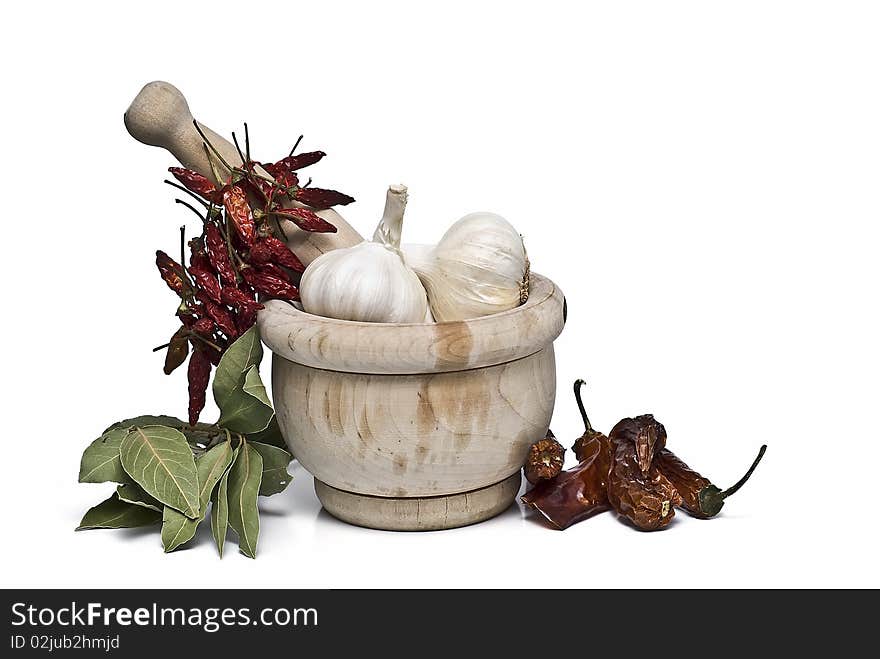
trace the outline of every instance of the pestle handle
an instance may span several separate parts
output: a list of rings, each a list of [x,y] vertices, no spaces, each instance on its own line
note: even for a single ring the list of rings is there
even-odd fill
[[[186,99],[178,89],[169,83],[155,80],[145,85],[125,112],[124,123],[131,136],[142,143],[167,149],[184,167],[194,170],[220,185],[213,174],[211,161],[221,177],[228,177],[229,171],[213,157],[210,161],[204,148],[202,139],[193,125],[194,119]],[[364,240],[334,209],[320,210],[316,213],[337,228],[337,232],[328,234],[304,232],[286,219],[281,222],[284,231],[288,238],[288,245],[306,265],[322,254],[334,249],[352,246]],[[233,144],[199,122],[200,127],[212,144],[228,163],[234,167],[242,163]],[[301,206],[294,202],[286,202],[285,206]]]

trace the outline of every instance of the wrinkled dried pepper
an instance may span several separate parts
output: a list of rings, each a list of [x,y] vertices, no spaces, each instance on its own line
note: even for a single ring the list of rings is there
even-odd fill
[[[185,361],[189,353],[189,343],[188,336],[189,332],[186,326],[182,326],[172,337],[168,345],[163,371],[167,376],[175,370]]]
[[[585,434],[574,443],[579,464],[573,468],[562,472],[553,479],[542,481],[521,498],[523,503],[537,509],[551,525],[560,530],[608,509],[607,482],[610,465],[610,443],[608,437],[592,428],[580,397],[580,388],[585,382],[578,379],[574,384],[574,392],[585,426]]]
[[[354,198],[340,192],[334,190],[308,187],[310,188],[303,187],[296,190],[295,199],[307,205],[317,209],[326,209],[336,205],[346,205],[353,202]]]
[[[641,530],[658,530],[668,525],[674,517],[674,506],[681,505],[682,499],[673,485],[652,462],[656,451],[662,450],[665,445],[666,435],[665,428],[650,415],[644,415],[633,418],[622,419],[610,432],[612,462],[608,477],[608,499],[615,511]]]
[[[218,274],[225,285],[236,285],[236,274],[230,258],[226,242],[223,238],[219,228],[213,224],[207,223],[205,227],[205,239],[209,261],[214,269]]]
[[[223,192],[223,202],[227,216],[239,237],[247,245],[253,244],[255,233],[255,228],[253,215],[247,199],[247,194],[241,185],[232,185]]]
[[[156,264],[164,281],[173,291],[182,297],[192,288],[186,276],[183,267],[162,250],[157,250],[156,255]]]
[[[210,358],[204,348],[196,346],[189,361],[188,372],[188,382],[189,398],[188,417],[190,425],[195,425],[206,402],[206,394],[212,366]]]
[[[246,282],[258,292],[271,297],[288,300],[299,300],[299,290],[290,282],[285,274],[271,264],[261,266],[254,266],[242,269],[241,273]]]
[[[308,232],[336,233],[336,227],[324,220],[313,211],[305,208],[279,208],[271,211],[271,214],[281,217],[294,223],[299,228]]]
[[[681,496],[682,502],[681,507],[693,516],[704,519],[712,517],[718,514],[723,506],[725,499],[740,489],[753,473],[763,456],[767,447],[763,445],[753,463],[743,477],[735,484],[726,490],[722,491],[707,479],[692,469],[668,449],[664,448],[654,457],[654,463],[662,474],[671,482]]]
[[[530,446],[524,467],[524,475],[529,483],[536,484],[541,481],[554,478],[560,473],[564,464],[564,457],[565,449],[556,439],[552,431],[548,429],[546,437]]]

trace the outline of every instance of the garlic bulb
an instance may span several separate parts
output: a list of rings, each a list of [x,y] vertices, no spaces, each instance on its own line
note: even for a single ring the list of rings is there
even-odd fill
[[[452,225],[436,246],[406,245],[405,252],[407,263],[418,275],[427,291],[430,308],[436,321],[464,320],[488,315],[515,308],[527,300],[529,285],[529,263],[522,238],[510,223],[502,217],[493,213],[481,212],[467,215]]]
[[[300,295],[304,310],[309,313],[338,319],[371,322],[406,323],[424,322],[429,315],[426,292],[417,275],[405,264],[400,248],[403,215],[407,199],[407,187],[396,184],[388,189],[383,217],[374,234],[372,242],[366,241],[351,247],[333,250],[321,255],[308,266],[302,276],[300,284]]]

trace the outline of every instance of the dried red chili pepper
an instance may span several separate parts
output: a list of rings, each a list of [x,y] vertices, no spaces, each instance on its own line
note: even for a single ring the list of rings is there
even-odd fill
[[[214,321],[207,317],[200,318],[193,324],[192,331],[206,338],[211,338],[215,329],[215,325]]]
[[[222,198],[214,184],[209,180],[197,172],[188,169],[177,167],[170,167],[168,171],[185,187],[192,192],[215,204],[221,203]]]
[[[556,439],[552,431],[548,429],[546,437],[532,444],[529,449],[523,470],[527,481],[532,484],[536,484],[543,480],[552,479],[560,473],[564,464],[564,457],[565,449]]]
[[[299,290],[287,278],[285,274],[277,268],[273,268],[272,263],[262,266],[254,266],[242,269],[241,273],[246,282],[259,292],[270,297],[288,300],[299,300]]]
[[[576,443],[579,464],[573,468],[562,472],[554,478],[540,482],[521,498],[523,503],[537,509],[554,528],[562,530],[575,523],[608,509],[607,483],[611,457],[610,441],[604,434],[593,430],[580,398],[580,386],[585,383],[579,379],[573,386],[585,427],[584,435]]]
[[[223,202],[229,224],[234,226],[237,234],[246,245],[253,244],[255,233],[254,219],[247,199],[247,195],[243,187],[237,184],[227,187],[223,193]]]
[[[740,489],[753,473],[763,456],[767,447],[763,445],[753,463],[743,477],[735,484],[726,490],[722,491],[707,479],[692,469],[668,449],[664,448],[654,457],[654,463],[662,474],[670,481],[682,497],[681,507],[693,516],[704,519],[712,517],[718,514],[723,506],[725,499]]]
[[[303,208],[280,208],[269,211],[273,215],[279,216],[296,224],[296,226],[305,231],[312,232],[335,233],[337,230],[335,226],[321,218],[313,211]]]
[[[290,171],[295,171],[312,165],[316,163],[326,156],[326,153],[319,151],[306,152],[295,155],[289,156],[273,164],[275,168],[282,167]]]
[[[354,198],[340,192],[334,190],[308,187],[308,188],[303,187],[298,189],[294,195],[295,199],[316,209],[324,209],[339,205],[346,205],[353,202]]]
[[[227,285],[235,285],[237,281],[234,268],[230,259],[226,243],[218,227],[213,224],[209,223],[205,225],[205,239],[208,258],[213,268],[218,274],[222,282]]]
[[[263,265],[271,262],[289,269],[302,273],[305,269],[304,265],[287,246],[284,242],[272,236],[267,236],[257,240],[249,252],[248,258],[251,263],[257,265]]]
[[[189,332],[186,326],[181,326],[171,338],[167,350],[163,370],[166,375],[169,375],[185,361],[189,353],[189,345],[188,336]]]
[[[682,499],[673,485],[653,463],[654,452],[664,449],[666,437],[665,428],[650,415],[644,415],[633,418],[622,419],[610,432],[612,462],[608,477],[608,499],[615,511],[641,530],[658,530],[668,525],[674,517],[674,506],[681,505]]]
[[[183,298],[191,290],[191,285],[185,274],[183,267],[162,250],[157,250],[156,255],[156,264],[164,281],[175,292]]]
[[[201,290],[205,292],[210,299],[217,303],[221,301],[220,291],[221,287],[216,275],[214,272],[206,269],[190,266],[188,270],[199,286]]]
[[[197,422],[201,412],[204,408],[206,400],[206,393],[212,366],[210,358],[204,348],[196,347],[193,352],[189,362],[188,371],[188,383],[189,399],[188,416],[190,425],[194,426]]]
[[[228,339],[233,340],[237,337],[238,333],[233,316],[226,307],[216,303],[212,300],[203,292],[199,291],[196,298],[202,303],[204,315],[215,323],[217,327],[221,330]]]

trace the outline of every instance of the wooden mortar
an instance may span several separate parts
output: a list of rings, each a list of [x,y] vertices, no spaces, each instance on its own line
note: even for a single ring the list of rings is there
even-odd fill
[[[297,459],[314,476],[317,495],[328,512],[345,521],[367,527],[394,530],[427,530],[451,528],[488,519],[511,506],[520,486],[520,470],[530,444],[546,435],[553,410],[556,380],[553,341],[561,332],[565,321],[564,298],[557,285],[533,273],[530,298],[524,305],[506,312],[467,321],[417,324],[364,323],[313,316],[281,301],[270,301],[257,317],[261,338],[273,352],[272,395],[281,430]]]

